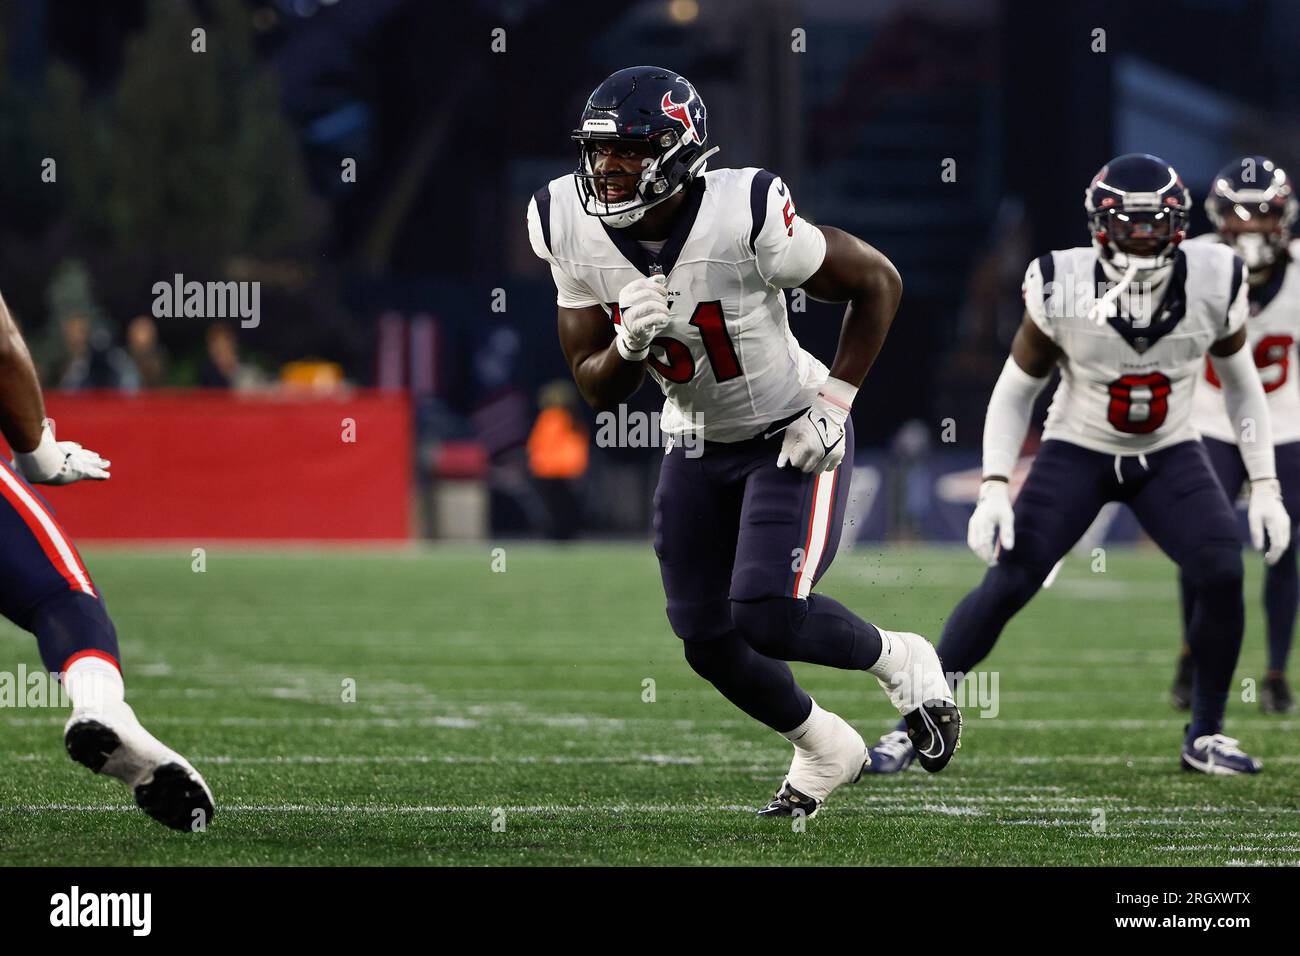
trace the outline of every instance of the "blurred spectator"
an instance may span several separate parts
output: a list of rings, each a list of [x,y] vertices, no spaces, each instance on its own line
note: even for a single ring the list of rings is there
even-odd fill
[[[265,384],[266,378],[256,366],[241,361],[235,334],[229,323],[219,322],[209,326],[206,335],[206,356],[199,370],[198,383],[201,388],[248,390],[257,388]]]
[[[168,355],[159,342],[157,326],[152,316],[144,313],[133,318],[127,326],[126,339],[127,352],[138,373],[140,384],[143,388],[157,388],[164,385],[168,366]]]
[[[98,389],[119,389],[133,391],[139,388],[139,375],[130,357],[120,348],[114,345],[107,329],[95,326],[87,316],[81,313],[70,313],[60,321],[63,354],[54,364],[47,377],[53,388],[67,390]]]
[[[540,410],[527,443],[529,466],[546,506],[549,517],[548,535],[556,541],[575,537],[581,529],[581,511],[578,485],[588,468],[589,436],[575,411],[578,399],[576,389],[568,381],[558,380],[545,385],[539,393]]]

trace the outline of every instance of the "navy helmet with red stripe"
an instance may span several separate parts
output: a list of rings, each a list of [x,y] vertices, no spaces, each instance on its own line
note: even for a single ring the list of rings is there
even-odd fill
[[[1094,245],[1102,259],[1118,269],[1157,270],[1170,262],[1178,245],[1186,236],[1192,199],[1175,169],[1164,160],[1150,154],[1134,153],[1120,156],[1110,161],[1094,176],[1085,193],[1085,204]]]
[[[579,163],[575,176],[585,211],[618,228],[638,221],[647,210],[681,191],[703,170],[708,157],[718,149],[704,150],[707,137],[707,108],[689,80],[670,70],[642,65],[617,71],[597,86],[588,99],[571,139],[579,144]],[[594,169],[593,150],[608,143],[632,143],[649,148],[649,155],[635,185],[630,199],[618,202],[604,202],[597,187],[601,177]]]
[[[1207,215],[1221,237],[1235,248],[1253,273],[1272,265],[1291,239],[1291,229],[1300,213],[1300,208],[1291,179],[1283,168],[1266,156],[1242,156],[1225,165],[1216,175],[1206,202]]]

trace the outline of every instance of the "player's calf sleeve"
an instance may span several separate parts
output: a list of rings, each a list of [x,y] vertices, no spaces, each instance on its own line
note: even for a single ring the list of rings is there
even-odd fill
[[[881,639],[879,631],[838,602],[824,595],[811,595],[806,599],[771,597],[748,601],[732,601],[732,621],[747,643],[760,654],[781,660],[813,663],[845,669],[866,670],[876,662],[881,652]]]
[[[57,593],[38,604],[24,625],[36,636],[43,664],[50,672],[63,672],[74,657],[93,656],[110,659],[116,667],[120,658],[116,632],[102,599],[77,591],[68,590]]]
[[[686,660],[695,672],[708,681],[733,704],[750,716],[780,733],[786,732],[806,721],[812,707],[811,697],[796,683],[788,664],[757,654],[736,632],[732,631],[715,639],[684,642]]]
[[[1186,569],[1197,594],[1187,634],[1187,642],[1196,667],[1189,738],[1220,732],[1229,690],[1241,647],[1244,628],[1244,605],[1242,593],[1243,568],[1239,548],[1226,546],[1202,549],[1195,554]]]
[[[1020,564],[1000,563],[987,571],[981,583],[958,604],[945,624],[937,650],[947,674],[968,674],[989,654],[1008,621],[1021,609],[1038,590],[1045,575]]]
[[[1293,636],[1298,611],[1300,607],[1300,573],[1297,569],[1297,548],[1292,544],[1273,567],[1266,567],[1264,585],[1264,600],[1267,624],[1269,670],[1285,671]]]

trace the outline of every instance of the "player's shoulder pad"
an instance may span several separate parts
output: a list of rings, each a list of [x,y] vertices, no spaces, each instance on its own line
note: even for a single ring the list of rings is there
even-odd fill
[[[557,222],[561,217],[556,216],[557,206],[570,198],[565,190],[573,190],[573,182],[571,174],[555,178],[537,190],[529,200],[527,212],[527,220],[530,243],[535,254],[549,262],[555,262]]]
[[[1050,317],[1064,314],[1059,308],[1060,303],[1053,304],[1052,298],[1061,294],[1062,277],[1071,274],[1078,275],[1081,268],[1087,269],[1087,276],[1091,276],[1091,257],[1095,254],[1091,247],[1079,247],[1070,249],[1050,251],[1030,261],[1026,269],[1021,289],[1026,311],[1037,325],[1050,334],[1048,327]]]
[[[1203,273],[1208,279],[1207,287],[1212,290],[1221,290],[1226,295],[1225,304],[1230,305],[1235,301],[1242,285],[1245,271],[1244,262],[1231,246],[1222,242],[1188,242],[1180,246],[1189,268]]]
[[[1240,256],[1225,242],[1195,242],[1189,241],[1180,243],[1178,247],[1187,258],[1187,264],[1203,269],[1220,269],[1226,274],[1232,266],[1232,259],[1240,260]]]
[[[788,231],[787,221],[793,219],[794,205],[790,190],[780,176],[767,169],[751,167],[736,171],[744,174],[748,184],[749,228],[746,240],[750,253],[757,253],[758,240],[765,229],[775,230],[777,218],[781,223],[780,232]]]

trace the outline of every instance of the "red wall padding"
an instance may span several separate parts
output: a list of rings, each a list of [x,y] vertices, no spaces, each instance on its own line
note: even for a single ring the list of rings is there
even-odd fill
[[[110,481],[38,487],[74,540],[181,539],[201,547],[203,540],[333,539],[407,539],[411,534],[412,461],[409,403],[402,394],[359,391],[341,397],[319,398],[252,396],[195,392],[47,394],[47,414],[55,420],[58,438],[77,441],[112,461]],[[355,443],[343,442],[344,419],[355,419]]]

